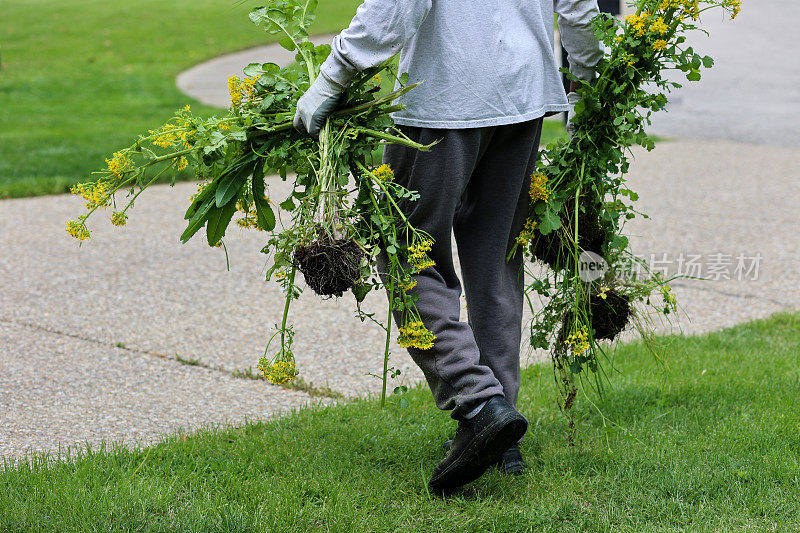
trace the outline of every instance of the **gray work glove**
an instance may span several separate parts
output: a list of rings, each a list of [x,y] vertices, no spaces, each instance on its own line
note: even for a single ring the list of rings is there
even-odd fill
[[[569,92],[567,95],[568,103],[570,104],[570,108],[567,115],[568,119],[566,127],[568,133],[570,138],[572,138],[576,131],[576,125],[572,122],[575,115],[575,104],[581,100],[580,95],[576,92]]]
[[[302,95],[298,102],[293,124],[294,128],[301,133],[308,134],[314,138],[318,138],[320,130],[324,126],[326,118],[333,112],[345,88],[329,79],[321,72],[306,93]]]

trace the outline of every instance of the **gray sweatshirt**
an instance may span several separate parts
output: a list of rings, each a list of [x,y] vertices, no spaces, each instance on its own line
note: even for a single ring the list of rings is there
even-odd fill
[[[346,86],[357,71],[375,66],[400,51],[400,72],[408,72],[411,82],[424,82],[402,98],[406,108],[392,115],[397,124],[438,128],[466,128],[500,125],[532,120],[550,112],[565,111],[569,108],[554,55],[554,10],[559,16],[558,22],[562,43],[569,55],[571,72],[582,79],[593,79],[594,68],[602,56],[602,49],[592,30],[591,19],[599,13],[596,0],[515,0],[514,0],[365,0],[348,27],[333,39],[331,54],[322,66],[322,71],[329,79]]]

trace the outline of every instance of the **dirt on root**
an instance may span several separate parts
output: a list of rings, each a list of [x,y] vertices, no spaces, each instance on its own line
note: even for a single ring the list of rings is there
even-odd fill
[[[363,256],[363,252],[356,242],[351,239],[334,239],[328,236],[324,236],[306,245],[298,246],[294,251],[293,258],[296,266],[303,274],[307,285],[317,294],[323,296],[340,296],[346,291],[350,289],[360,277],[360,263]]]
[[[572,253],[572,244],[566,235],[574,235],[574,228],[573,223],[562,220],[562,228],[547,235],[538,235],[530,244],[532,255],[549,266],[555,271],[560,271],[566,268],[568,259]],[[578,245],[581,250],[592,252],[602,256],[604,244],[609,240],[609,232],[603,226],[598,216],[581,212],[578,216]]]

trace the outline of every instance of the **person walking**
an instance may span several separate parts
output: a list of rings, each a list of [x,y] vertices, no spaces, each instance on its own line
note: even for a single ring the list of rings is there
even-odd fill
[[[419,193],[419,199],[402,207],[412,226],[433,236],[434,244],[428,254],[436,265],[415,274],[418,312],[425,325],[437,338],[429,350],[409,348],[410,355],[425,375],[437,406],[459,422],[446,457],[435,467],[428,486],[434,493],[445,493],[475,480],[496,463],[508,473],[520,473],[525,465],[518,447],[529,423],[516,409],[520,380],[520,348],[524,287],[523,254],[505,260],[528,215],[530,176],[536,167],[543,117],[570,110],[555,60],[553,19],[557,12],[562,44],[569,54],[571,73],[589,82],[603,53],[590,22],[599,13],[597,0],[488,0],[468,4],[457,0],[364,0],[348,27],[333,39],[332,49],[314,83],[298,102],[294,125],[298,130],[316,137],[356,72],[378,65],[400,51],[399,71],[409,73],[409,83],[424,82],[402,98],[405,108],[391,115],[399,129],[412,140],[426,144],[439,141],[428,153],[398,145],[386,145],[383,161],[393,169],[396,182]],[[451,249],[451,232],[455,235],[468,309],[467,322],[460,321],[461,282],[455,270]],[[378,269],[386,269],[385,253],[378,256]]]

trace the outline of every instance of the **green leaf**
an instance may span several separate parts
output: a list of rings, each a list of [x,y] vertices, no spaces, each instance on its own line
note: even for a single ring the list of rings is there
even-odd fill
[[[201,206],[196,211],[190,220],[187,227],[182,234],[180,238],[182,243],[186,243],[204,225],[208,217],[210,211],[215,204],[215,198],[212,196],[205,200]]]
[[[258,226],[267,231],[272,231],[276,225],[276,220],[274,212],[268,201],[264,198],[265,193],[263,162],[259,162],[253,172],[252,186],[252,190],[257,216]]]
[[[698,81],[701,79],[701,75],[699,71],[697,70],[692,70],[692,71],[688,73],[686,77],[688,81]]]
[[[555,230],[559,229],[561,226],[561,221],[560,217],[556,213],[549,209],[543,213],[540,219],[538,228],[540,232],[544,235],[548,234]]]
[[[294,51],[296,47],[294,41],[291,36],[287,36],[282,38],[278,41],[281,46],[287,50],[292,51]]]
[[[260,76],[263,72],[263,68],[261,63],[254,63],[249,64],[245,67],[243,72],[245,76],[252,77]]]
[[[192,202],[186,212],[184,218],[187,220],[191,219],[194,216],[198,209],[209,196],[213,196],[216,189],[216,184],[212,182],[202,189],[202,190]]]
[[[221,207],[225,205],[240,192],[242,188],[246,183],[247,177],[253,172],[258,156],[254,155],[249,155],[232,164],[222,175],[216,191],[216,203],[217,207]]]
[[[207,237],[209,245],[216,245],[224,235],[228,225],[236,211],[236,205],[237,199],[233,198],[226,204],[222,207],[215,207],[208,213],[207,232]]]
[[[292,211],[295,207],[295,205],[293,200],[291,196],[279,204],[279,206],[283,209],[287,211]]]
[[[359,283],[354,284],[351,290],[354,296],[358,302],[362,302],[371,289],[370,285],[363,283],[359,282]]]

